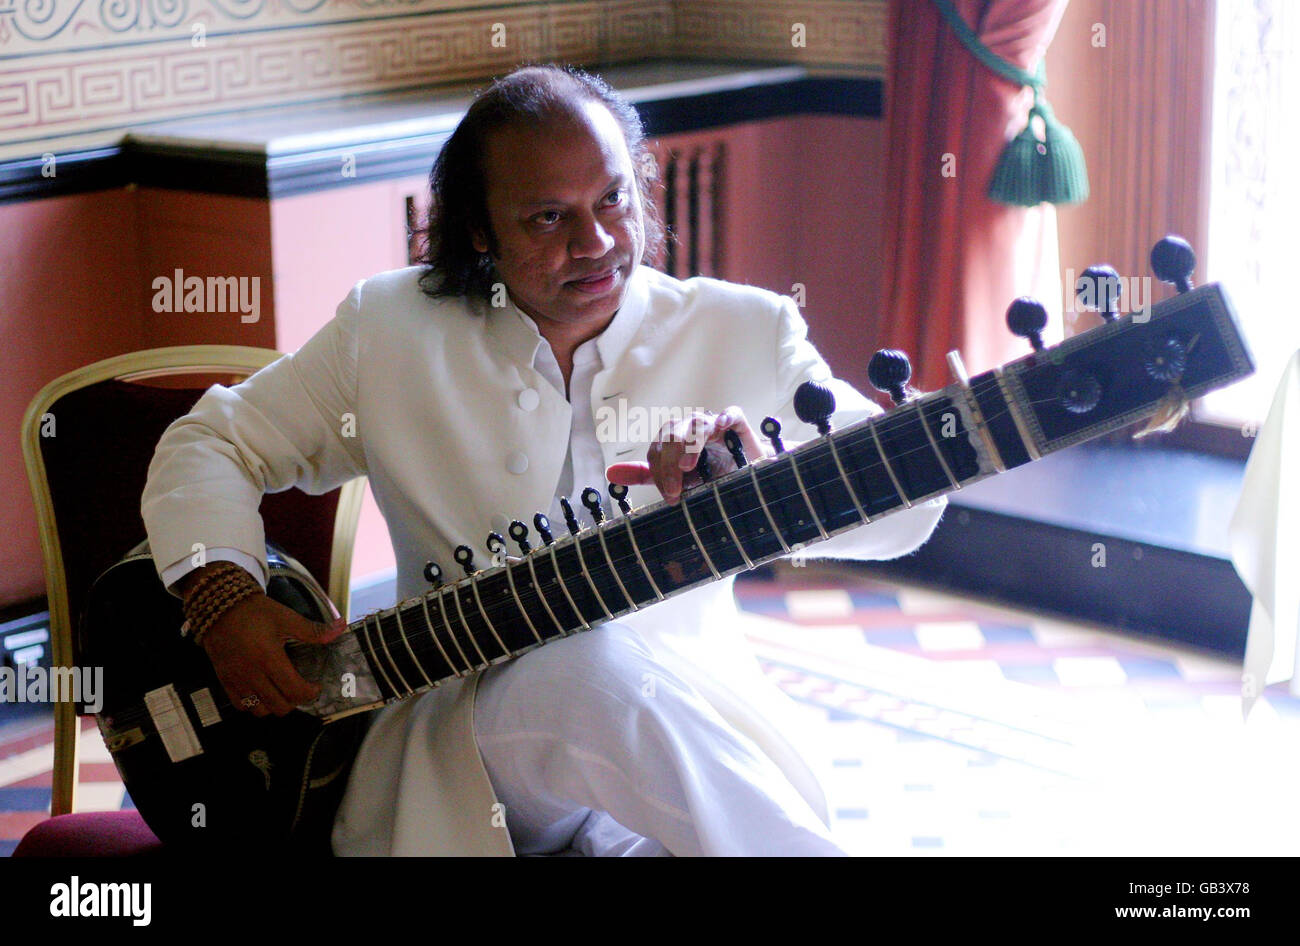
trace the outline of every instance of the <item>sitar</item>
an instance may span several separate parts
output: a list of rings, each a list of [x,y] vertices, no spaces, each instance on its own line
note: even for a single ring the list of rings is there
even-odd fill
[[[899,353],[879,352],[870,369],[873,383],[893,394],[893,409],[835,430],[830,390],[809,381],[796,393],[796,410],[820,436],[785,450],[775,418],[761,425],[777,446],[776,456],[750,459],[733,439],[727,465],[712,459],[707,474],[674,505],[663,501],[633,509],[621,490],[611,489],[619,513],[606,516],[594,488],[583,494],[595,522],[557,537],[540,514],[533,522],[536,537],[518,520],[508,530],[519,554],[506,556],[504,536],[488,536],[493,565],[476,570],[469,545],[457,550],[466,576],[446,582],[435,565],[425,571],[433,585],[426,593],[352,621],[343,635],[326,647],[289,646],[289,656],[303,677],[322,685],[319,699],[283,717],[255,718],[231,705],[202,649],[183,637],[181,604],[163,588],[147,546],[141,545],[96,580],[80,626],[83,663],[104,666],[104,700],[98,726],[128,791],[149,826],[166,844],[202,848],[328,850],[329,828],[372,711],[699,587],[813,547],[834,536],[1159,414],[1173,423],[1189,400],[1250,375],[1255,366],[1228,296],[1219,284],[1191,287],[1194,256],[1184,240],[1166,237],[1151,253],[1156,275],[1178,287],[1177,295],[1135,312],[1119,315],[1114,270],[1094,267],[1084,273],[1098,293],[1103,324],[1049,347],[1040,338],[1047,316],[1039,304],[1019,299],[1007,313],[1011,329],[1032,342],[1031,354],[969,378],[954,355],[954,383],[924,396],[907,390],[908,368]],[[301,566],[269,542],[270,596],[314,621],[331,619],[329,600]]]

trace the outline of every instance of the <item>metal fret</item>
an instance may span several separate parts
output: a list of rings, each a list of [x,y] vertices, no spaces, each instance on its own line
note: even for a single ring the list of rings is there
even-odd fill
[[[434,682],[429,678],[418,658],[416,656],[404,631],[401,616],[401,604],[394,608],[400,635],[413,662],[428,686],[433,686]]]
[[[949,352],[947,356],[948,363],[966,402],[974,426],[986,448],[990,460],[998,473],[1006,472],[1006,468],[999,451],[989,431],[977,398],[971,386],[960,352],[955,350]]]
[[[624,516],[623,520],[626,525],[631,543],[638,562],[658,600],[664,600],[664,596],[660,590],[652,575],[651,571],[646,564],[639,548],[631,523],[631,517]]]
[[[367,622],[370,616],[369,614],[362,618],[362,624],[361,629],[367,646],[369,650],[374,664],[381,674],[391,690],[395,693],[401,692],[393,683],[387,672],[383,667],[383,663],[379,658],[378,654],[369,638],[369,634],[367,630]],[[378,615],[374,615],[378,626],[379,622]]]
[[[402,641],[407,649],[407,654],[411,655],[411,661],[424,679],[425,684],[433,687],[433,681],[429,679],[429,674],[424,672],[424,666],[417,657],[411,647],[411,642],[407,640],[406,629],[402,624],[402,604],[409,604],[408,600],[393,608],[393,614],[398,620],[398,632],[402,637]]]
[[[612,618],[613,616],[596,586],[587,567],[578,536],[573,536],[573,545],[576,551],[581,570],[597,601],[607,618]]]
[[[537,591],[538,597],[546,611],[555,625],[561,636],[565,636],[568,633],[551,608],[545,596],[540,582],[537,576],[532,556],[530,553],[526,558],[532,578],[533,584]],[[557,571],[557,580],[559,580],[558,569]]]
[[[558,559],[555,552],[555,545],[550,545],[549,548],[557,581],[560,586],[562,591],[577,617],[582,625],[584,630],[589,630],[590,626],[568,590],[561,572],[558,565]]]
[[[759,502],[780,544],[785,552],[790,552],[791,548],[786,542],[772,515],[763,495],[754,466],[752,463],[749,467],[751,476]]]
[[[470,579],[470,585],[473,591],[477,606],[481,615],[488,626],[491,634],[495,638],[502,650],[503,654],[507,656],[511,654],[510,650],[506,645],[496,630],[491,620],[487,615],[481,600],[477,585],[477,579],[471,576]]]
[[[812,502],[806,491],[803,481],[798,469],[793,453],[788,454],[792,471],[793,471],[799,490],[805,500],[811,517],[819,532],[822,539],[828,539],[829,535],[824,528],[814,509]]]
[[[680,504],[685,516],[688,527],[696,543],[707,566],[715,579],[719,579],[721,577],[698,534],[689,511],[688,506],[687,497],[683,494]]]
[[[953,474],[941,451],[925,417],[922,404],[918,402],[916,406],[921,425],[947,478],[954,489],[961,489],[961,485]]]
[[[484,667],[490,666],[490,663],[479,645],[467,620],[454,585],[452,586],[451,591],[464,630],[483,662]]]
[[[1031,460],[1041,459],[1041,455],[1037,449],[1029,432],[1028,426],[1018,406],[1008,390],[1003,373],[1002,368],[996,368],[994,372],[1000,391],[1027,453]]]
[[[856,492],[843,467],[836,448],[833,437],[827,437],[827,443],[840,476],[844,482],[849,495],[863,522],[866,523],[871,521],[871,517],[866,513],[857,496]]]
[[[443,591],[439,590],[437,594],[438,604],[446,627],[449,635],[466,666],[466,675],[472,672],[473,666],[454,633],[454,627],[447,612],[443,598]]]
[[[603,535],[603,529],[598,525],[596,528],[596,533],[599,539],[604,554],[611,571],[619,588],[628,602],[633,611],[638,611],[640,608],[628,592],[617,571],[610,557],[606,541]]]
[[[543,639],[537,631],[523,606],[516,589],[512,574],[512,567],[507,563],[505,570],[511,593],[520,612],[528,626],[538,643],[542,643]]]
[[[868,426],[887,473],[899,497],[907,508],[911,508],[912,504],[901,487],[901,483],[893,470],[885,453],[874,422],[869,422]]]
[[[427,605],[427,595],[421,596],[421,603],[423,610],[430,637],[438,648],[444,659],[447,665],[458,678],[466,675],[457,668],[442,644],[437,637]],[[468,668],[468,660],[466,664]]]
[[[741,544],[737,534],[731,524],[720,497],[720,493],[717,482],[712,483],[715,497],[721,517],[736,547],[745,563],[748,568],[753,568],[754,564]]]
[[[389,662],[401,685],[401,690],[403,694],[408,694],[413,690],[405,680],[395,660],[392,655],[383,632],[380,614],[376,613],[376,621],[380,642],[386,657]],[[395,614],[397,609],[393,609]]]

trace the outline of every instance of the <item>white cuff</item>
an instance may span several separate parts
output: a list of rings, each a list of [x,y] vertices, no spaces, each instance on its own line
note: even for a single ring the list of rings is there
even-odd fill
[[[238,565],[247,571],[255,578],[265,591],[267,583],[262,576],[262,567],[257,559],[240,550],[232,548],[213,548],[205,550],[206,561],[228,561]],[[195,568],[192,557],[188,556],[162,570],[161,577],[164,584],[170,593],[179,597],[175,587],[176,583]]]

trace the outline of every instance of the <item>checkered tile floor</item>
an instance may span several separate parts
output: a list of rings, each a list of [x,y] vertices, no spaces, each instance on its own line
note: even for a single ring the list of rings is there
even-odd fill
[[[1269,689],[1243,724],[1238,693],[1240,666],[1233,662],[1100,630],[993,608],[953,597],[873,583],[846,571],[813,567],[785,570],[777,581],[749,580],[737,584],[741,606],[758,617],[751,638],[765,673],[795,701],[814,741],[819,739],[835,837],[852,853],[884,855],[1148,854],[1152,855],[1295,854],[1300,828],[1290,800],[1299,782],[1300,702],[1278,686]],[[27,828],[48,816],[52,726],[45,716],[5,723],[0,715],[0,855],[8,854]],[[84,810],[131,806],[91,720],[83,720],[80,808]]]
[[[885,586],[833,568],[784,570],[779,581],[737,583],[741,607],[766,619],[751,637],[766,673],[800,705],[810,729],[820,733],[829,757],[825,780],[837,839],[853,853],[895,855],[1179,855],[1295,853],[1300,828],[1291,800],[1300,777],[1294,749],[1300,736],[1300,702],[1281,687],[1269,688],[1243,724],[1239,692],[1240,664],[1201,653],[914,589]]]

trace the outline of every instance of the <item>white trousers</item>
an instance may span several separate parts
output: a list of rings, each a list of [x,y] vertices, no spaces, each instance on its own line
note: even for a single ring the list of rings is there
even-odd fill
[[[498,799],[503,803],[510,837],[519,855],[559,853],[568,849],[587,855],[843,856],[816,814],[771,760],[755,744],[726,723],[693,689],[656,662],[640,634],[623,625],[612,623],[558,642],[486,671],[479,680],[474,711],[477,745]]]

